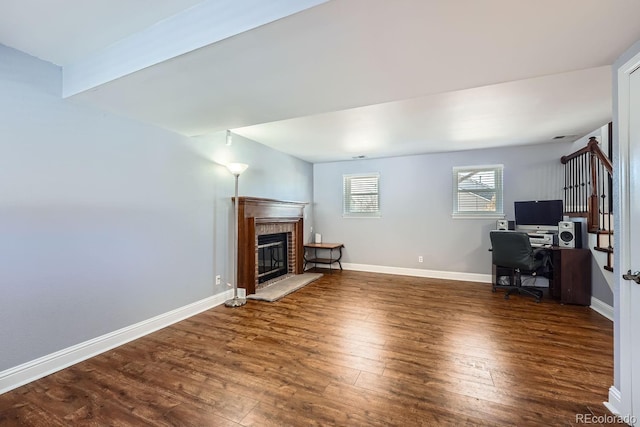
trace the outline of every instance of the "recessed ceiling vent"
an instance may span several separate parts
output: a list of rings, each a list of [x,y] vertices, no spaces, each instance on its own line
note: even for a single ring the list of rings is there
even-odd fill
[[[578,137],[578,135],[560,135],[552,138],[552,140],[571,140],[575,141]]]

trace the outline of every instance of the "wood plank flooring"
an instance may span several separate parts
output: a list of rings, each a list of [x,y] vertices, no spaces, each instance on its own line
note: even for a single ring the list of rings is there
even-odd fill
[[[406,426],[475,425],[558,426],[581,425],[579,414],[601,416],[608,413],[602,404],[613,381],[612,323],[589,308],[559,304],[546,297],[539,305],[529,297],[515,295],[505,301],[502,292],[492,293],[490,285],[348,271],[327,272],[322,278],[275,303],[249,300],[245,307],[233,309],[221,306],[0,396],[0,425],[5,426],[332,426]]]

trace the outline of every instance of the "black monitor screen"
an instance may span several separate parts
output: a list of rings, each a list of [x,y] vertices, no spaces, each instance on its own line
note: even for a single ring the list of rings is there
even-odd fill
[[[544,200],[540,201],[514,201],[515,217],[516,226],[523,228],[544,230],[557,229],[558,223],[563,220],[563,200]]]

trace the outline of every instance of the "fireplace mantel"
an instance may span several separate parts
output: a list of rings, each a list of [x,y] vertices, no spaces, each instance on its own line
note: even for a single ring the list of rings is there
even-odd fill
[[[256,225],[271,224],[283,224],[292,230],[292,248],[293,274],[303,274],[303,226],[304,208],[307,203],[263,198],[247,197],[238,197],[238,206],[239,221],[238,228],[238,257],[237,261],[238,271],[238,287],[245,288],[248,295],[255,293],[257,282],[256,266],[257,250],[257,238]],[[235,198],[232,199],[235,204]]]

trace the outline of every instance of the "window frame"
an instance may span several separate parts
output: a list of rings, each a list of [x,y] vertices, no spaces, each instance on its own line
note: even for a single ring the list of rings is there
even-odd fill
[[[486,165],[458,166],[452,168],[452,217],[455,219],[504,219],[504,165],[500,164]],[[460,210],[459,197],[462,192],[459,187],[459,173],[475,174],[489,171],[494,173],[494,180],[495,208],[492,210]],[[465,193],[474,193],[471,189]]]
[[[380,172],[373,172],[371,173],[343,174],[343,218],[381,218],[380,180]],[[375,177],[375,183],[376,191],[368,195],[375,195],[376,197],[377,210],[373,211],[351,210],[352,205],[351,201],[353,195],[351,183],[354,179],[371,179]],[[361,195],[367,195],[366,193],[361,193]],[[349,193],[346,192],[349,188]]]

